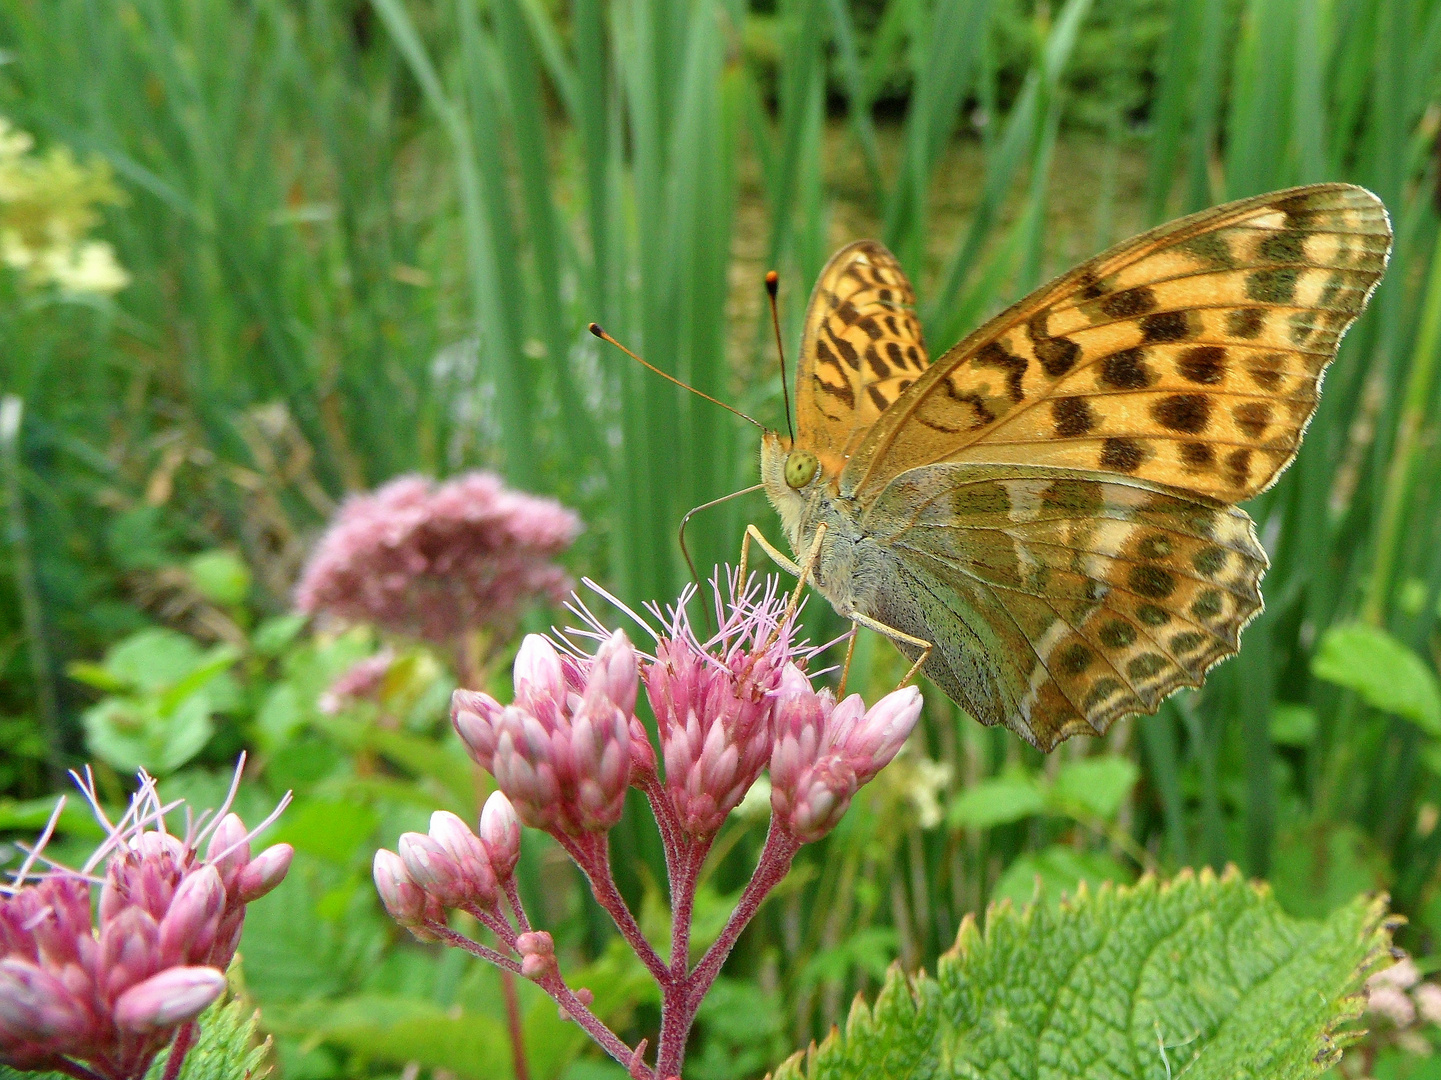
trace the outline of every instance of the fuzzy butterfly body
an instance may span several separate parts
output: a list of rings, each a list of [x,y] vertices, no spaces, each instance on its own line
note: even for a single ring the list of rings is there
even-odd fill
[[[1266,489],[1292,459],[1315,407],[1322,374],[1383,273],[1391,244],[1390,220],[1377,197],[1352,185],[1324,184],[1261,195],[1170,222],[1100,254],[1001,313],[930,364],[914,309],[914,292],[893,255],[869,240],[843,248],[823,270],[810,301],[799,363],[796,444],[768,432],[762,443],[762,480],[796,554],[807,553],[822,522],[826,527],[811,578],[842,616],[886,626],[913,660],[932,645],[921,671],[983,724],[1003,723],[1043,750],[1076,733],[1102,734],[1118,716],[1152,711],[1176,687],[1200,685],[1207,668],[1237,650],[1241,629],[1262,607],[1258,581],[1268,564],[1249,517],[1233,505]]]

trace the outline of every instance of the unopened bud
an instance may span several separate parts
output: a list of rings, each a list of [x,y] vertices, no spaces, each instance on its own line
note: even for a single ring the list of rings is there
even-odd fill
[[[124,991],[155,973],[160,968],[158,923],[141,907],[129,907],[121,910],[118,915],[103,924],[100,932],[96,974],[103,980],[101,989],[104,999],[113,1001]]]
[[[553,939],[549,933],[542,931],[530,931],[517,936],[515,949],[520,953],[522,974],[529,979],[537,980],[557,970]]]
[[[279,885],[287,875],[295,851],[290,844],[282,843],[269,847],[248,863],[238,876],[235,885],[238,901],[247,904],[265,895]]]
[[[493,698],[483,692],[458,689],[453,693],[451,713],[453,726],[470,756],[485,770],[494,773],[493,761],[499,734],[503,707]]]
[[[391,917],[404,926],[413,926],[421,920],[425,906],[426,896],[425,891],[412,880],[402,859],[395,853],[385,849],[378,849],[373,860],[373,875],[378,894]]]
[[[88,1017],[82,1004],[73,997],[58,978],[36,965],[14,958],[0,960],[0,1031],[10,1031],[21,1037],[38,1040],[83,1033],[88,1024]]]
[[[194,1018],[223,993],[226,985],[225,975],[217,969],[208,967],[178,967],[168,969],[127,990],[116,1002],[113,1015],[117,1026],[128,1031],[142,1033],[171,1027]]]
[[[497,878],[503,881],[511,876],[518,861],[520,853],[521,825],[513,806],[503,792],[495,791],[487,799],[480,818],[480,836],[488,854],[491,867]]]
[[[188,875],[177,890],[170,907],[159,926],[158,943],[161,967],[196,962],[207,958],[214,941],[220,918],[226,903],[226,891],[219,872],[214,865],[206,865]]]
[[[215,828],[207,848],[207,859],[220,873],[222,881],[228,892],[235,876],[250,860],[250,846],[247,838],[248,832],[241,818],[236,813],[229,813]]]
[[[591,664],[586,690],[593,688],[603,693],[627,718],[634,714],[638,688],[639,674],[636,654],[624,631],[617,629],[598,649]]]
[[[485,846],[458,815],[445,811],[435,811],[431,817],[429,834],[452,859],[458,871],[462,893],[462,904],[468,902],[487,907],[493,906],[497,898],[496,876]]]
[[[550,641],[541,634],[528,634],[523,640],[514,662],[513,670],[514,684],[517,695],[564,701],[566,694],[564,671],[559,657]]]

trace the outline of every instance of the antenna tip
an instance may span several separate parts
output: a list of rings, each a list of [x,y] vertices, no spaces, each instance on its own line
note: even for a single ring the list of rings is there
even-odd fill
[[[765,282],[767,290],[773,298],[777,295],[779,276],[777,271],[773,269],[767,272],[765,276]]]
[[[591,334],[599,338],[604,338],[606,335],[604,330],[597,322],[590,322],[588,325],[588,329]]]

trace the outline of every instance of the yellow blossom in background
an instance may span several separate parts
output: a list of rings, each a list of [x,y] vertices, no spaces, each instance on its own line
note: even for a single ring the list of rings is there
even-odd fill
[[[109,243],[89,238],[87,234],[101,222],[100,205],[120,203],[121,195],[104,160],[79,163],[67,147],[57,146],[41,157],[33,153],[34,139],[0,116],[0,262],[21,274],[25,283],[32,288],[56,287],[65,294],[113,295],[130,281]]]

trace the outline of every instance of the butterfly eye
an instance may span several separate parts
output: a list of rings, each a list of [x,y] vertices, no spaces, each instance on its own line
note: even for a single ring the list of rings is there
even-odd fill
[[[814,477],[818,469],[818,459],[814,453],[804,450],[790,452],[785,465],[785,480],[789,487],[798,490],[808,484]]]

